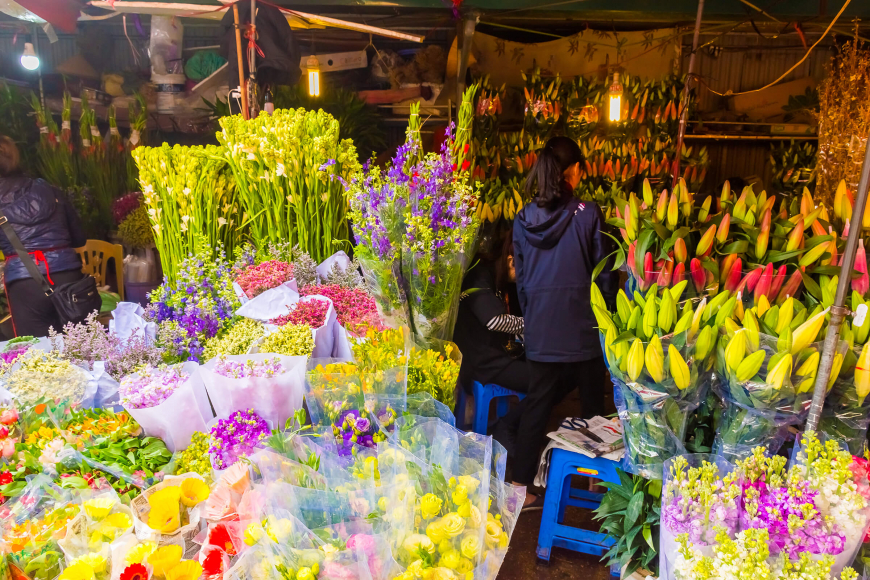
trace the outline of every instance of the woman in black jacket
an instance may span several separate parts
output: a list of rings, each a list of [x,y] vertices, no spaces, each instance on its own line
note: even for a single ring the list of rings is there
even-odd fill
[[[581,150],[574,141],[566,137],[557,137],[549,140],[539,157],[527,186],[534,199],[517,215],[513,232],[518,295],[525,322],[525,348],[531,377],[528,396],[516,410],[519,415],[513,472],[514,483],[530,486],[537,471],[541,444],[551,412],[570,392],[579,387],[584,416],[591,417],[605,413],[606,369],[600,347],[597,326],[590,304],[592,273],[596,265],[611,253],[610,239],[602,233],[606,221],[597,204],[577,200],[572,194],[580,179]],[[606,301],[615,302],[619,276],[606,266],[597,281]],[[526,497],[526,507],[542,505],[542,500],[531,494]]]
[[[33,179],[22,175],[19,166],[19,152],[14,142],[7,137],[0,136],[0,210],[4,214],[39,269],[53,287],[78,281],[83,277],[81,259],[73,248],[83,246],[86,241],[77,213],[67,200],[64,193],[41,179]],[[5,256],[4,283],[16,336],[46,336],[50,326],[60,331],[60,319],[51,301],[42,290],[40,283],[31,277],[5,234],[0,229],[0,248]]]
[[[512,238],[507,235],[495,256],[480,255],[478,261],[468,272],[463,281],[459,310],[453,339],[462,354],[462,366],[460,372],[460,384],[469,392],[473,380],[485,384],[496,384],[514,391],[526,393],[529,383],[529,374],[518,338],[524,331],[523,317],[510,314],[508,286],[516,281],[514,263]]]

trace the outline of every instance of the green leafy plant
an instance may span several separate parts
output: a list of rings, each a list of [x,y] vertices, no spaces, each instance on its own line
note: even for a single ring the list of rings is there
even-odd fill
[[[627,577],[641,567],[658,575],[658,548],[662,484],[661,480],[648,480],[638,476],[630,475],[618,468],[619,483],[602,483],[608,490],[595,514],[594,518],[601,521],[601,530],[614,540],[614,544],[604,556],[610,566],[617,565],[624,569],[622,577]]]
[[[35,152],[38,139],[36,128],[32,120],[28,119],[29,109],[28,100],[23,91],[16,87],[4,82],[0,86],[0,135],[4,135],[12,139],[18,147],[21,158],[21,167],[26,173],[36,169],[37,163]]]
[[[716,429],[723,407],[718,403],[718,399],[714,393],[710,392],[707,397],[696,410],[690,413],[687,426],[685,446],[689,453],[710,453],[715,439]]]

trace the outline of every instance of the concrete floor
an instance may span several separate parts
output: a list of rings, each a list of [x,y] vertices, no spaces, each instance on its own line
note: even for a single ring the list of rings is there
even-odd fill
[[[602,563],[599,557],[580,553],[560,548],[553,548],[548,564],[537,559],[536,550],[542,511],[521,514],[511,540],[507,555],[498,575],[498,580],[613,580],[609,568]],[[551,416],[548,432],[556,430],[563,418],[571,416],[581,416],[582,411],[578,395],[575,392],[556,408]],[[566,523],[594,531],[599,529],[597,522],[593,521],[591,511],[570,507],[566,512]],[[589,484],[587,478],[579,478],[574,487],[584,487]],[[611,395],[608,404],[609,411],[615,413]],[[508,466],[508,481],[510,481],[510,460]]]
[[[553,548],[549,562],[545,563],[536,557],[536,550],[541,518],[541,511],[521,515],[511,540],[509,549],[498,576],[498,580],[613,580],[608,568],[597,557],[559,548]],[[566,516],[567,523],[572,524],[577,523],[588,529],[597,529],[597,525],[594,521],[584,525],[583,520],[588,520],[589,516],[582,514],[582,510],[570,508]]]

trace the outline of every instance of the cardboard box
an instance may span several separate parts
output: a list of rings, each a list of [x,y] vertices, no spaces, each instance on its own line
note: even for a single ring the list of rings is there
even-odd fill
[[[762,91],[741,95],[737,95],[730,98],[730,109],[738,113],[744,114],[754,121],[761,121],[784,113],[782,107],[788,104],[788,96],[803,94],[807,88],[815,87],[816,81],[811,76],[771,87]]]

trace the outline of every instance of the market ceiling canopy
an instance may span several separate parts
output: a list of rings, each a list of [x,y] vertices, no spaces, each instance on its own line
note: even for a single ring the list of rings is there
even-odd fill
[[[50,23],[57,28],[66,32],[75,32],[77,22],[83,2],[76,0],[1,0],[0,5],[0,10],[16,17],[21,18],[16,8],[20,7],[26,11]]]
[[[96,0],[89,2],[90,6],[127,13],[173,16],[221,20],[225,12],[233,2],[203,4],[172,2],[109,0]],[[284,13],[291,26],[295,28],[330,27],[346,29],[371,34],[415,42],[420,42],[424,41],[424,36],[405,33],[344,20],[292,10],[285,9]]]
[[[694,20],[697,8],[697,0],[672,0],[665,2],[654,0],[464,0],[460,5],[467,10],[473,8],[501,12],[522,9],[526,18],[536,12],[570,12],[585,20],[601,20],[644,21],[651,18],[657,21],[668,21]],[[756,15],[761,20],[766,19],[762,14],[750,7],[754,5],[766,10],[775,17],[785,19],[832,18],[843,4],[843,0],[793,0],[777,3],[772,9],[763,3],[738,0],[705,0],[705,18],[743,18]],[[392,7],[446,9],[448,5],[442,0],[293,0],[273,0],[273,4],[305,10],[329,6],[388,6]],[[842,17],[870,17],[870,2],[853,0]],[[217,0],[186,0],[191,4],[217,6]],[[48,3],[67,3],[69,0],[27,0]],[[154,0],[158,3],[173,3],[168,0]]]

